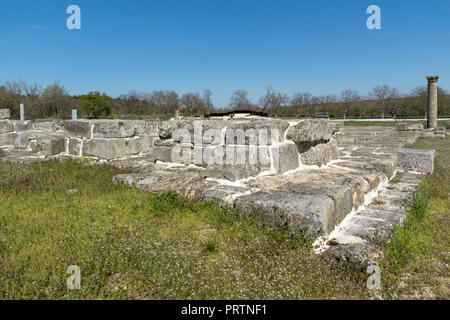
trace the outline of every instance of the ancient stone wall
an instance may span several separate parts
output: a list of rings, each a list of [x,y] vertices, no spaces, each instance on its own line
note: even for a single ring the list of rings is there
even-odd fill
[[[152,122],[141,120],[47,120],[36,121],[0,120],[0,146],[33,152],[38,156],[52,156],[63,155],[77,157],[90,157],[105,160],[116,160],[141,155],[151,156],[157,162],[191,164],[201,167],[214,168],[231,171],[234,180],[257,175],[263,172],[282,173],[298,168],[301,164],[321,166],[338,157],[337,145],[334,136],[339,129],[334,122],[319,119],[306,120],[295,123],[269,118],[258,118],[217,120],[211,119],[205,120],[192,118],[160,122]]]

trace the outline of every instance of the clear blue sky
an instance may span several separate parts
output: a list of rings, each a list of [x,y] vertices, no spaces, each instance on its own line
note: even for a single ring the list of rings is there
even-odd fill
[[[23,80],[47,85],[58,80],[72,95],[97,90],[115,96],[133,89],[140,91],[172,89],[181,94],[188,92],[200,92],[205,88],[212,89],[214,101],[218,106],[226,105],[234,89],[246,89],[254,102],[263,94],[265,88],[269,85],[290,95],[299,90],[308,91],[314,94],[339,94],[342,89],[349,88],[359,90],[364,96],[373,86],[385,83],[398,87],[402,92],[426,84],[425,75],[440,74],[440,87],[450,90],[450,0],[390,0],[386,1],[366,0],[277,0],[183,0],[81,0],[1,0],[0,5],[0,80]],[[66,26],[66,8],[72,4],[80,5],[82,13],[82,30],[68,30]],[[381,30],[367,30],[366,25],[366,9],[372,3],[381,7]]]

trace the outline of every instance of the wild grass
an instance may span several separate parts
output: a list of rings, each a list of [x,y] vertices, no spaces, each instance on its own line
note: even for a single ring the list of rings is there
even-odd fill
[[[112,184],[112,176],[124,172],[108,166],[91,166],[72,160],[60,163],[48,163],[33,167],[19,168],[3,165],[0,169],[0,299],[265,299],[351,299],[367,297],[366,275],[326,261],[313,254],[307,242],[293,238],[286,232],[268,227],[230,208],[222,208],[211,202],[200,203],[182,198],[170,191],[162,195],[145,194],[138,189]],[[66,285],[67,269],[71,264],[81,268],[81,290],[69,290]]]
[[[434,148],[437,152],[435,163],[435,170],[432,175],[427,176],[415,194],[410,209],[410,213],[403,226],[395,228],[390,242],[385,249],[385,258],[382,264],[382,278],[384,282],[384,297],[389,298],[418,299],[448,299],[450,291],[450,276],[449,272],[450,252],[450,137],[444,139],[431,138],[418,140],[412,147],[417,148]]]

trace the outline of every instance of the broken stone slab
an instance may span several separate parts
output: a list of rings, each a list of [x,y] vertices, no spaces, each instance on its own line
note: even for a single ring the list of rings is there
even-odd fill
[[[0,109],[0,120],[3,120],[10,119],[10,109]]]
[[[125,157],[125,143],[124,139],[93,139],[89,140],[87,139],[83,139],[82,150],[82,156],[89,156],[98,158],[108,160]]]
[[[77,138],[88,138],[88,139],[92,138],[92,126],[93,126],[92,122],[91,122],[87,120],[67,120],[64,124],[65,135],[66,137]]]
[[[204,190],[212,187],[218,183],[216,182],[207,180],[205,174],[200,170],[196,170],[179,168],[177,169],[156,170],[147,173],[129,174],[116,175],[112,180],[116,183],[123,183],[129,186],[134,186],[146,192],[150,192],[158,194],[164,193],[170,190],[177,192],[180,195],[189,198],[198,198]]]
[[[397,158],[397,166],[404,170],[417,172],[430,174],[434,171],[434,166],[435,150],[429,149],[419,149],[397,148],[380,148],[375,152],[380,153],[395,154]]]
[[[48,156],[54,156],[62,153],[66,151],[65,148],[65,140],[63,137],[55,135],[50,135],[46,136],[39,136],[36,140],[36,152],[40,153],[41,155]]]
[[[210,201],[218,203],[221,206],[232,205],[235,199],[241,195],[250,194],[256,191],[254,191],[244,187],[224,185],[218,185],[213,187],[206,190],[200,194],[198,200],[201,201]]]
[[[33,130],[33,126],[32,121],[28,120],[23,121],[17,120],[13,120],[11,121],[14,127],[14,131],[17,132],[29,131]]]
[[[0,134],[9,133],[14,131],[14,127],[11,121],[7,120],[0,120]]]

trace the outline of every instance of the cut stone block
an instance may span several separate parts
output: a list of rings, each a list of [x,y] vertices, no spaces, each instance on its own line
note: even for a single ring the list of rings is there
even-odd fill
[[[89,140],[87,139],[83,139],[83,153],[82,151],[83,156],[87,156],[96,157],[102,159],[108,160],[125,157],[125,143],[124,139],[93,139]]]
[[[0,147],[13,146],[14,146],[15,141],[17,138],[17,133],[3,133],[5,134],[0,134]]]
[[[291,143],[286,143],[272,146],[272,153],[274,169],[275,169],[277,173],[283,173],[295,169],[299,167],[299,156],[296,145]]]
[[[0,120],[9,119],[10,117],[10,109],[0,109]]]
[[[135,155],[141,153],[149,152],[150,148],[150,137],[137,137],[135,138],[125,138],[125,151],[126,155]]]
[[[303,164],[312,165],[316,165],[321,166],[326,164],[332,160],[337,159],[339,155],[336,142],[333,138],[329,143],[322,143],[315,146],[311,147],[308,151],[301,153],[301,160]]]
[[[65,152],[65,140],[64,138],[60,136],[55,136],[49,135],[47,136],[41,136],[36,139],[36,151],[45,156],[52,156],[60,154],[64,152]]]
[[[57,127],[56,125],[56,121],[37,121],[33,123],[33,126],[34,130],[40,130],[55,131]]]
[[[13,123],[15,133],[16,132],[29,131],[33,130],[33,126],[32,121],[28,120],[25,121],[15,120],[10,121]]]
[[[105,120],[95,121],[94,125],[93,134],[92,138],[122,138],[133,137],[136,133],[135,129],[131,123],[127,121]]]
[[[92,123],[88,121],[78,120],[69,120],[64,122],[64,128],[66,137],[83,138],[91,138],[92,127]]]
[[[249,195],[244,195],[236,199],[234,203],[236,207],[248,212],[259,211],[267,215],[271,222],[279,226],[287,225],[294,234],[301,233],[313,238],[332,231],[328,227],[329,223],[328,221],[329,217],[334,216],[334,204],[332,199],[325,195],[310,195],[296,194],[280,191],[266,192],[260,191]]]
[[[376,152],[381,153],[392,153],[396,155],[397,159],[397,166],[402,169],[409,171],[424,173],[432,173],[434,170],[434,166],[435,150],[427,149],[419,149],[397,148],[381,148]]]
[[[14,127],[11,121],[7,120],[0,120],[0,134],[12,132],[14,131]]]
[[[17,134],[17,137],[14,143],[14,147],[19,150],[25,150],[29,148],[30,148],[30,143],[33,137],[27,133],[25,132],[21,132]]]
[[[74,156],[78,157],[81,155],[82,145],[82,141],[84,140],[77,138],[68,138],[68,153],[70,156]]]

